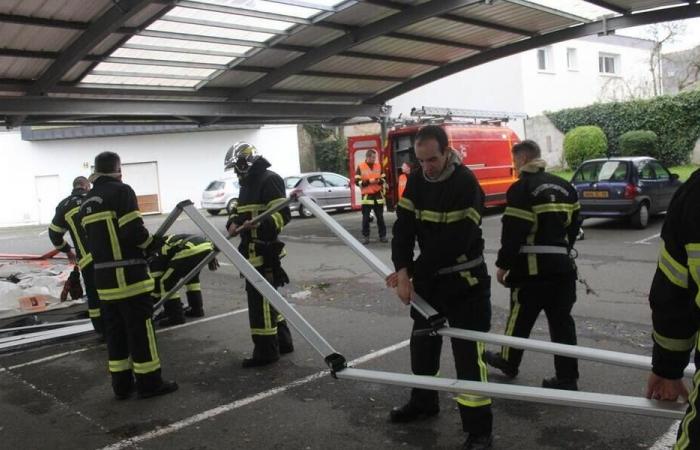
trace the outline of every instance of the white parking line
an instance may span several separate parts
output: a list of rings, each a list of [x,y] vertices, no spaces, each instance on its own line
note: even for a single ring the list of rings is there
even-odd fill
[[[633,242],[633,244],[651,245],[650,241],[660,237],[660,233],[657,233],[653,235],[643,239]]]
[[[673,447],[676,441],[676,437],[678,428],[680,421],[675,421],[671,426],[668,431],[657,440],[648,450],[667,450]]]
[[[219,406],[143,434],[129,438],[103,448],[103,450],[116,450],[135,446],[136,444],[175,432],[192,425],[267,398],[318,379],[328,375],[328,371],[324,370],[294,381],[285,385],[261,392],[252,396]],[[358,364],[371,360],[405,347],[409,344],[409,339],[368,354],[349,362],[349,365]]]

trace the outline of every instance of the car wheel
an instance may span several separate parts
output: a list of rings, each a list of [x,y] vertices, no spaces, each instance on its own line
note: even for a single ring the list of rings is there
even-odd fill
[[[237,203],[237,199],[235,198],[231,198],[233,199],[230,199],[227,205],[226,210],[228,214],[231,214]]]
[[[644,229],[648,225],[649,217],[649,209],[647,203],[642,203],[637,211],[632,215],[631,220],[632,225],[636,228],[640,229]]]
[[[216,216],[220,213],[220,209],[208,209],[207,211],[210,215],[215,216]]]
[[[300,217],[305,218],[311,218],[313,215],[313,213],[306,209],[303,205],[299,205],[299,210],[298,210]]]

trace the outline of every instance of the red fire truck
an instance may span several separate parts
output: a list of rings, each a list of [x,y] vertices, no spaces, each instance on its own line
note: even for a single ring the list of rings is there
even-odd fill
[[[515,132],[502,124],[512,118],[525,118],[522,114],[492,112],[423,107],[419,109],[414,108],[411,115],[418,118],[394,123],[388,134],[386,144],[382,150],[380,135],[358,136],[348,138],[348,146],[350,179],[353,180],[357,165],[364,160],[366,150],[372,149],[376,150],[387,176],[387,202],[390,208],[398,202],[397,181],[403,162],[417,168],[414,150],[415,136],[419,128],[428,124],[436,124],[444,128],[448,136],[450,146],[462,154],[464,164],[473,171],[486,195],[486,207],[505,205],[505,192],[517,178],[512,158],[511,147],[520,140]],[[360,206],[353,190],[352,195],[353,209]]]

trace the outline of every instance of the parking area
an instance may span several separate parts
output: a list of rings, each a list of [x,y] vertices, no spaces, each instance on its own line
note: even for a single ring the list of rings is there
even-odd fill
[[[89,337],[0,357],[0,440],[6,448],[176,448],[181,449],[250,448],[324,449],[329,448],[458,448],[463,440],[456,407],[449,394],[441,394],[441,414],[434,419],[406,426],[388,423],[388,410],[406,400],[408,389],[337,380],[329,376],[319,355],[296,333],[296,352],[283,357],[279,364],[257,369],[241,369],[240,364],[251,348],[243,283],[234,267],[225,263],[218,272],[204,271],[201,277],[207,317],[158,332],[160,351],[165,377],[177,379],[181,389],[173,395],[149,400],[116,401],[111,396],[104,345]],[[375,274],[317,220],[294,218],[282,235],[290,255],[283,262],[293,282],[281,290],[298,311],[341,353],[358,367],[410,373],[408,340],[410,327],[408,312]],[[574,312],[581,345],[648,355],[651,351],[650,315],[646,297],[654,270],[662,219],[653,219],[646,230],[630,229],[620,223],[595,219],[585,222],[586,239],[577,246],[579,271],[596,293],[587,295],[581,286]],[[496,399],[494,403],[494,449],[619,449],[662,448],[672,421],[661,419]],[[581,361],[581,390],[639,396],[644,392],[646,373]],[[0,231],[0,252],[42,253],[50,246],[42,226]],[[490,382],[539,386],[542,378],[553,374],[552,357],[527,352],[518,378],[510,382],[491,370]],[[495,210],[485,217],[486,259],[492,269],[499,243],[500,213]],[[493,332],[504,332],[509,293],[493,282]],[[332,215],[348,230],[359,236],[360,214],[352,212]],[[454,377],[451,353],[445,342],[441,377]],[[368,247],[385,262],[390,262],[390,246],[373,241]],[[197,232],[190,220],[183,217],[174,224],[173,232]],[[548,340],[546,321],[538,321],[532,338]],[[147,216],[148,227],[154,231],[164,216]],[[212,217],[212,222],[222,228],[226,218]]]

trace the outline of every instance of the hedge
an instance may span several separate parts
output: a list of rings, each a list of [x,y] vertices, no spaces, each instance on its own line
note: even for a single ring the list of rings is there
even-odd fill
[[[610,155],[620,155],[618,138],[628,131],[641,130],[652,130],[658,137],[658,158],[667,165],[679,165],[687,162],[696,142],[700,136],[700,90],[697,90],[672,96],[662,96],[647,100],[637,100],[625,102],[601,103],[581,108],[567,109],[555,112],[544,113],[561,132],[566,133],[574,128],[584,125],[595,125],[601,127],[608,139]]]
[[[658,157],[657,148],[658,136],[653,131],[647,130],[633,130],[625,133],[619,137],[618,142],[621,156],[645,156]]]
[[[564,156],[569,168],[576,169],[583,161],[606,156],[608,145],[606,137],[603,131],[598,126],[582,126],[573,129],[566,133],[563,144],[564,150]]]

